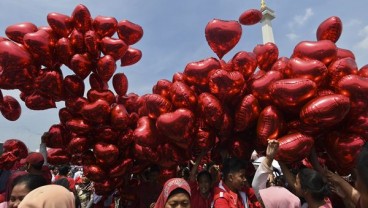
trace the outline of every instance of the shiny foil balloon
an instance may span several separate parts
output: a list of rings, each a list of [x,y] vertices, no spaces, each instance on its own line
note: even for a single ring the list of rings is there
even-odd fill
[[[104,91],[108,90],[109,87],[107,82],[103,81],[100,76],[95,73],[91,73],[93,74],[90,74],[89,79],[89,83],[91,87],[91,89],[99,91]]]
[[[93,136],[96,142],[103,142],[116,145],[118,140],[119,132],[121,131],[113,129],[110,125],[101,125],[94,129],[93,134],[94,134]]]
[[[24,44],[29,51],[30,51],[34,58],[43,65],[48,67],[52,67],[53,65],[52,52],[51,43],[52,39],[51,35],[47,32],[43,30],[39,30],[36,32],[32,33],[28,33],[23,37],[24,43]]]
[[[285,75],[290,78],[304,78],[309,79],[315,82],[318,86],[323,82],[327,75],[327,68],[324,63],[321,62],[317,60],[308,60],[297,58],[291,58],[288,62],[284,72]]]
[[[117,159],[119,154],[119,150],[116,145],[106,143],[102,142],[99,142],[95,144],[93,150],[95,156],[98,162],[104,165],[108,166],[114,164],[114,163]]]
[[[124,160],[119,164],[118,164],[114,167],[111,168],[109,174],[110,177],[120,177],[127,173],[128,170],[129,172],[133,165],[133,160],[129,158],[128,158]]]
[[[132,45],[138,42],[143,36],[143,31],[142,27],[137,24],[134,23],[127,20],[123,20],[119,22],[118,21],[118,26],[117,31],[119,38],[129,45]]]
[[[0,44],[0,65],[3,69],[4,71],[12,69],[18,69],[28,67],[32,62],[32,58],[30,54],[25,48],[18,45],[10,41],[1,41]]]
[[[368,64],[366,65],[365,65],[359,69],[358,74],[360,76],[368,78]]]
[[[35,91],[34,93],[26,97],[25,102],[26,105],[29,109],[34,110],[43,110],[52,108],[56,108],[56,104],[54,99],[49,96],[40,94],[40,93]]]
[[[357,116],[350,119],[348,125],[348,131],[354,133],[363,137],[365,137],[365,140],[368,141],[368,112],[366,112],[362,114]]]
[[[339,168],[341,173],[342,174],[346,175],[352,172],[356,164],[355,161],[359,153],[365,142],[359,135],[349,134],[341,134],[337,132],[332,132],[327,136],[325,143],[325,147],[329,156],[334,160],[336,164]]]
[[[40,70],[39,74],[36,78],[34,87],[39,91],[49,96],[55,100],[56,101],[60,101],[63,97],[63,75],[61,70],[56,68],[54,69],[46,69]]]
[[[4,96],[3,99],[1,106],[0,104],[0,109],[1,113],[4,117],[5,118],[10,121],[14,121],[18,119],[20,117],[21,113],[21,107],[19,103],[16,99],[11,96]]]
[[[287,163],[293,163],[301,160],[306,157],[310,154],[310,151],[314,143],[314,139],[312,137],[304,135],[300,133],[294,133],[282,137],[278,139],[279,143],[279,149],[278,153],[276,157],[277,160]]]
[[[26,145],[21,141],[17,139],[7,139],[3,144],[3,151],[4,153],[8,152],[12,152],[18,159],[25,158],[28,156],[28,149]]]
[[[64,78],[63,83],[64,93],[69,97],[82,97],[84,94],[85,86],[83,80],[78,77],[79,76],[73,75],[69,75]]]
[[[260,22],[263,16],[261,11],[257,9],[250,9],[245,11],[240,15],[239,20],[240,24],[245,25],[252,25],[256,24]]]
[[[92,58],[86,53],[84,54],[75,54],[72,58],[70,62],[71,66],[70,67],[77,76],[84,80],[91,72],[92,64]]]
[[[68,136],[66,132],[65,126],[64,126],[60,124],[55,124],[50,127],[48,132],[42,136],[43,141],[46,145],[47,147],[52,148],[65,148],[69,142],[67,138]]]
[[[300,113],[300,119],[305,123],[314,126],[326,127],[335,125],[344,119],[350,109],[350,99],[343,95],[335,94],[331,95],[323,96],[315,98],[307,103],[302,109]]]
[[[74,54],[74,50],[70,41],[68,38],[61,38],[56,42],[55,47],[55,52],[57,60],[63,64],[70,66],[70,61],[72,57]]]
[[[219,100],[213,95],[209,93],[203,93],[199,95],[198,100],[198,105],[200,110],[201,116],[204,120],[209,126],[214,127],[218,129],[221,127],[223,121],[223,117],[224,113],[223,108]]]
[[[337,55],[337,48],[335,44],[332,41],[328,40],[322,40],[318,41],[303,41],[299,43],[295,46],[292,58],[297,57],[303,59],[314,59],[320,61],[326,65],[326,66],[334,60],[336,59]]]
[[[100,99],[101,99],[107,102],[111,105],[111,104],[115,103],[116,99],[114,93],[112,91],[108,90],[101,91],[90,89],[87,93],[87,97],[90,102],[94,102]]]
[[[94,58],[98,58],[100,54],[99,47],[98,49],[99,38],[96,32],[92,30],[88,30],[84,35],[84,40],[85,46],[89,55]]]
[[[337,53],[337,59],[347,58],[349,57],[355,60],[355,56],[352,51],[348,50],[349,49],[338,48]]]
[[[127,51],[128,49],[128,45],[123,41],[122,40],[108,37],[105,37],[101,39],[101,44],[100,42],[101,47],[101,51],[106,55],[110,55],[116,60],[118,60],[122,58]]]
[[[170,90],[170,98],[173,104],[176,108],[185,108],[189,109],[193,111],[196,109],[197,103],[197,97],[194,91],[187,85],[183,82],[179,81],[176,81],[171,85]]]
[[[65,104],[66,108],[71,112],[69,113],[76,114],[80,114],[82,107],[89,101],[86,98],[82,97],[74,97],[72,98],[68,98],[65,100]]]
[[[241,72],[245,79],[249,78],[252,74],[253,74],[257,67],[257,62],[256,55],[253,53],[251,52],[241,51],[234,55],[234,57],[230,60],[232,68],[232,69],[237,71]]]
[[[123,73],[116,73],[115,75],[114,73],[112,84],[113,82],[113,87],[115,91],[118,95],[125,95],[127,93],[128,87],[128,80],[125,74]]]
[[[154,119],[158,118],[161,114],[165,113],[170,112],[172,108],[172,103],[171,105],[170,101],[159,95],[155,94],[149,94],[145,96],[143,100],[143,104],[147,110],[148,116],[153,119]]]
[[[82,108],[81,110],[81,114],[83,117],[85,119],[90,122],[100,124],[105,122],[108,120],[110,113],[110,105],[107,101],[100,99],[99,99],[94,102],[90,103],[86,103]]]
[[[170,90],[173,83],[168,80],[164,79],[161,79],[157,81],[156,85],[153,86],[152,91],[153,94],[157,94],[160,95],[165,98],[170,100]]]
[[[13,152],[4,152],[0,157],[0,168],[3,170],[9,170],[13,169],[14,166],[19,158],[16,156],[15,156]]]
[[[330,80],[329,82],[330,86],[336,86],[338,82],[343,76],[353,74],[357,74],[358,72],[358,68],[356,63],[355,60],[349,57],[347,58],[340,59],[334,62],[329,65],[328,70]]]
[[[211,149],[214,145],[216,140],[216,136],[215,132],[210,129],[199,127],[195,133],[194,135],[193,144],[193,149],[199,149],[200,151],[207,150]]]
[[[271,70],[272,67],[274,63],[278,60],[279,52],[277,45],[276,45],[273,43],[269,42],[265,44],[258,44],[255,48],[254,46],[253,52],[256,56],[258,65],[261,70],[267,71]]]
[[[116,70],[116,66],[117,68],[115,61],[113,57],[109,55],[105,55],[98,60],[96,69],[97,73],[102,80],[102,81],[107,82],[109,81],[114,74]]]
[[[73,11],[72,16],[71,16],[74,23],[74,27],[80,32],[82,32],[82,33],[91,29],[92,25],[92,18],[90,13],[87,7],[81,4],[80,4],[76,6]]]
[[[287,65],[289,61],[289,58],[285,57],[280,57],[272,66],[271,71],[278,71],[282,73],[286,70]]]
[[[91,130],[91,126],[84,120],[81,118],[75,118],[67,121],[65,125],[66,125],[67,129],[68,129],[73,132],[79,135],[82,135],[87,133]]]
[[[245,83],[244,77],[243,76],[240,72],[236,71],[230,71],[230,72],[220,69],[216,70],[214,70],[209,73],[209,86],[210,92],[223,101],[228,100],[239,94],[244,87]]]
[[[61,165],[68,164],[70,160],[70,157],[68,153],[64,150],[60,148],[49,148],[47,151],[47,161],[49,164],[56,165]]]
[[[74,29],[71,34],[70,33],[69,39],[74,51],[77,53],[84,53],[85,51],[84,37],[83,33],[75,29]]]
[[[159,143],[158,139],[158,133],[155,124],[154,120],[153,120],[146,116],[139,118],[137,125],[137,127],[134,131],[133,136],[134,141],[139,145],[145,147],[155,147]]]
[[[104,169],[97,165],[84,165],[83,168],[83,172],[87,178],[88,177],[90,180],[95,181],[101,181],[105,179],[106,177],[106,171],[105,173]]]
[[[302,78],[295,78],[291,79],[284,79],[278,80],[272,83],[269,87],[269,92],[273,101],[275,102],[277,106],[284,108],[291,108],[296,107],[304,103],[310,99],[315,95],[317,89],[317,85],[312,81],[308,79]]]
[[[332,16],[323,21],[319,26],[317,30],[316,36],[318,41],[321,40],[329,40],[335,43],[337,42],[342,32],[342,28],[343,28],[341,19],[340,18],[336,16]]]
[[[186,78],[187,77],[183,74],[185,73],[179,72],[175,72],[177,73],[174,73],[172,80],[172,82],[178,81],[185,82]]]
[[[142,51],[138,49],[131,47],[129,47],[125,54],[123,56],[120,60],[121,62],[120,66],[127,66],[132,65],[138,62],[142,57]]]
[[[258,102],[256,98],[251,94],[245,96],[240,103],[235,112],[234,129],[236,131],[243,131],[248,128],[252,127],[256,122],[259,116],[260,112],[260,107]]]
[[[58,36],[67,38],[73,29],[74,26],[73,21],[71,17],[67,15],[53,12],[54,13],[49,13],[47,16],[47,21],[50,26],[52,29]]]
[[[196,62],[192,62],[187,64],[184,70],[184,74],[188,83],[188,84],[193,85],[202,86],[206,86],[208,83],[208,73],[213,70],[215,69],[219,69],[221,68],[221,64],[220,63],[217,59],[213,58],[209,58]]]
[[[24,23],[20,23],[8,26],[5,31],[6,36],[10,39],[18,43],[24,44],[23,39],[24,35],[28,33],[32,33],[38,31],[37,26],[30,22],[22,22]]]
[[[116,104],[111,108],[110,117],[110,122],[112,127],[116,129],[123,130],[127,128],[129,123],[129,115],[124,105],[120,104]]]
[[[256,77],[251,82],[251,83],[250,87],[253,95],[258,99],[264,101],[270,101],[271,99],[269,93],[269,86],[275,81],[282,79],[283,77],[282,73],[278,71],[270,71],[268,72],[262,76]]]
[[[220,59],[233,48],[234,48],[239,41],[242,33],[242,29],[240,24],[236,21],[228,21],[216,19],[214,19],[211,21],[206,25],[205,32],[206,39],[210,47],[217,55]]]
[[[98,37],[104,37],[106,36],[111,37],[116,31],[118,23],[116,19],[114,17],[110,17],[102,16],[98,15],[100,16],[95,17],[92,23],[94,31],[100,36]]]
[[[340,93],[351,98],[353,100],[361,99],[368,103],[368,98],[367,94],[368,90],[368,78],[363,77],[356,75],[349,75],[342,77],[339,81],[336,88],[338,89]]]
[[[157,130],[162,134],[173,140],[173,141],[184,142],[186,142],[182,140],[186,140],[190,141],[189,139],[191,136],[193,132],[195,116],[194,115],[191,111],[183,108],[180,108],[173,112],[163,114],[158,117],[156,123]]]
[[[67,151],[71,154],[76,154],[87,151],[88,150],[90,145],[88,144],[89,142],[87,138],[82,136],[74,136],[76,137],[72,137],[72,138],[68,144],[67,149]]]
[[[268,140],[277,139],[281,136],[284,127],[284,123],[283,116],[279,110],[276,107],[272,106],[267,106],[267,107],[263,109],[259,116],[257,126],[257,142],[263,146],[267,146],[268,142]]]

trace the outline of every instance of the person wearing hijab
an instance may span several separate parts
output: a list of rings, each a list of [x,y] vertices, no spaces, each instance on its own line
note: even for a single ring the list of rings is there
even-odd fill
[[[75,199],[74,195],[70,191],[63,187],[59,185],[46,185],[35,189],[26,195],[24,199],[22,201],[18,206],[18,208],[75,208]]]
[[[181,178],[173,178],[171,179],[170,179],[165,183],[162,191],[154,206],[150,206],[156,208],[189,208],[191,207],[190,203],[190,199],[191,193],[190,187],[186,180],[185,180]]]

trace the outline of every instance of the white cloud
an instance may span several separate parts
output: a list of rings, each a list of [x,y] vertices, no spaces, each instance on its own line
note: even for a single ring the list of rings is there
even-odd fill
[[[364,38],[362,40],[358,42],[357,47],[363,49],[368,49],[368,25],[366,26],[360,31],[359,31],[358,35],[362,37]]]
[[[297,34],[293,33],[288,33],[286,36],[291,40],[296,40],[299,36]]]
[[[289,27],[292,29],[296,26],[300,27],[304,25],[310,18],[311,17],[315,14],[314,13],[312,9],[313,8],[308,8],[304,11],[306,12],[302,15],[298,15],[294,16],[293,21],[289,23]]]

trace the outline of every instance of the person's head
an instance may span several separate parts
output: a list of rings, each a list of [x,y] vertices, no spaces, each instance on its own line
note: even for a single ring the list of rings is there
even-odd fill
[[[356,177],[355,188],[361,193],[363,193],[368,194],[368,150],[368,141],[363,147],[357,159],[356,172]]]
[[[67,178],[61,178],[55,181],[54,181],[53,185],[54,184],[62,186],[70,191],[70,186],[69,182]]]
[[[155,204],[154,208],[190,208],[190,197],[191,193],[189,185],[184,179],[180,178],[172,178],[167,181],[164,185],[163,189],[156,203]]]
[[[38,175],[27,174],[18,177],[13,181],[12,188],[10,196],[9,204],[9,208],[16,208],[26,195],[33,190],[41,186],[43,186],[47,184],[46,180],[42,176]]]
[[[243,187],[246,185],[246,171],[247,165],[244,161],[237,158],[228,158],[224,161],[222,173],[223,171],[223,179],[226,185],[233,191],[239,191]]]
[[[27,171],[33,173],[31,172],[35,170],[39,171],[42,171],[42,169],[44,162],[44,158],[42,154],[38,152],[32,152],[25,158],[20,161],[22,162],[20,163],[25,164],[26,168]]]
[[[208,194],[210,192],[212,183],[212,178],[211,174],[207,171],[204,170],[204,171],[199,172],[197,175],[197,181],[199,189],[202,195],[203,194]]]
[[[152,165],[152,166],[148,168],[146,175],[148,181],[153,182],[157,182],[160,174],[160,167],[156,165]]]
[[[296,186],[297,192],[301,195],[305,197],[307,196],[311,196],[314,200],[318,201],[322,201],[325,197],[329,195],[329,189],[328,185],[323,179],[322,175],[313,169],[305,168],[301,170],[300,170],[296,177]]]
[[[59,175],[63,176],[67,176],[70,170],[70,166],[66,165],[62,165],[64,166],[60,166],[58,169]]]
[[[69,191],[63,187],[58,185],[46,185],[35,189],[26,195],[26,196],[19,205],[18,207],[21,208],[37,207],[38,208],[47,208],[51,207],[56,208],[75,208],[75,198],[72,192]]]

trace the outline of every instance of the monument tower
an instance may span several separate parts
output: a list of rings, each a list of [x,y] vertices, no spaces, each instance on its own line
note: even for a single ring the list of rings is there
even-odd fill
[[[272,26],[271,22],[275,17],[274,11],[266,6],[266,4],[264,0],[261,0],[261,7],[260,11],[262,12],[263,16],[261,21],[262,25],[262,32],[263,40],[263,44],[270,42],[275,43],[273,33]]]

